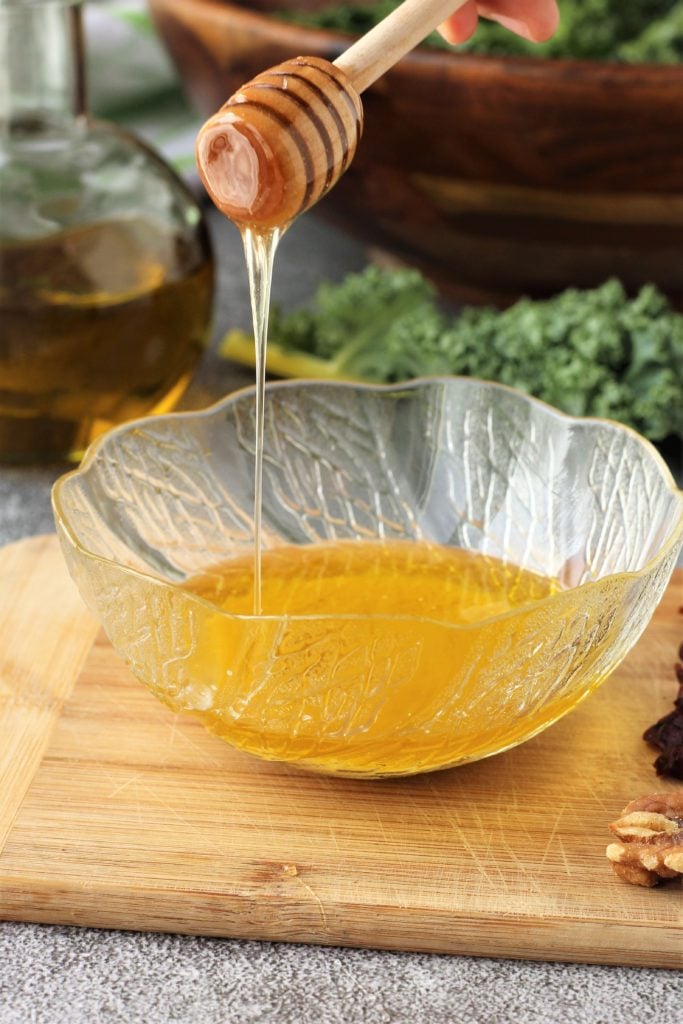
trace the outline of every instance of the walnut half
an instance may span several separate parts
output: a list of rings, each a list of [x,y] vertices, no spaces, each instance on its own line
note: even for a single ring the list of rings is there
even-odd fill
[[[651,887],[667,879],[680,878],[683,874],[683,793],[663,793],[642,797],[629,803],[622,813],[621,817],[609,826],[619,841],[611,843],[607,848],[606,854],[618,876],[629,883]]]

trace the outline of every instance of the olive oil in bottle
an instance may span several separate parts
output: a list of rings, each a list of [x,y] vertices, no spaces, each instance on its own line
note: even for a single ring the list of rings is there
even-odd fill
[[[98,433],[129,418],[169,408],[181,394],[200,355],[209,331],[212,291],[212,257],[200,208],[186,185],[162,159],[135,137],[87,114],[80,7],[76,0],[1,0],[0,5],[0,417],[0,461],[27,462],[77,456]]]
[[[144,414],[170,408],[183,391],[203,349],[209,324],[212,288],[212,264],[181,236],[140,217],[125,218],[66,229],[42,238],[0,245],[0,456],[6,459],[75,455],[107,427]]]

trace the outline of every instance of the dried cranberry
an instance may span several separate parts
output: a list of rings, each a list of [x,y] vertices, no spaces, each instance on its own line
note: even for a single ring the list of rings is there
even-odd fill
[[[675,669],[677,680],[679,684],[679,693],[674,702],[674,710],[665,716],[645,731],[643,738],[662,752],[654,763],[657,774],[683,780],[683,664],[676,664]],[[683,661],[683,644],[678,654]]]

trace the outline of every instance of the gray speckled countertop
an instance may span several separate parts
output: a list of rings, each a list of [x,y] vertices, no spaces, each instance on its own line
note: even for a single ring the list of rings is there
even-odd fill
[[[683,974],[665,971],[377,952],[4,923],[0,925],[0,1024],[317,1024],[567,1024],[648,1024],[683,1020]],[[361,248],[309,216],[283,241],[274,284],[274,299],[293,305],[306,300],[322,277],[338,278],[366,263]],[[0,544],[53,529],[48,497],[51,485],[64,466],[0,470]],[[248,326],[248,306],[240,243],[234,231],[220,224],[218,239],[220,282],[217,327]],[[208,358],[185,404],[198,407],[227,390],[251,382],[251,375]]]

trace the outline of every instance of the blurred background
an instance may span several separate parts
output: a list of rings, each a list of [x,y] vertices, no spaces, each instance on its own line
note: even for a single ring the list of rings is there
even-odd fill
[[[278,374],[392,381],[436,372],[475,375],[520,387],[573,414],[604,416],[629,423],[656,443],[676,473],[680,472],[683,429],[683,121],[683,3],[669,0],[561,0],[562,26],[554,41],[537,48],[485,21],[472,41],[455,51],[434,35],[365,93],[366,131],[351,169],[323,202],[285,234],[275,267],[269,368]],[[397,2],[385,0],[336,5],[325,0],[148,0],[94,0],[83,7],[83,39],[69,21],[52,27],[42,64],[57,63],[61,29],[67,42],[61,60],[86,72],[71,73],[81,95],[79,130],[50,126],[52,152],[69,154],[59,173],[45,170],[45,139],[25,117],[4,142],[16,167],[3,196],[43,193],[36,232],[18,215],[19,233],[0,248],[0,294],[5,295],[4,323],[15,325],[0,342],[0,445],[5,463],[79,456],[88,441],[113,423],[176,405],[199,407],[252,380],[251,324],[241,239],[205,200],[194,166],[193,147],[198,126],[245,80],[282,59],[302,52],[332,59]],[[0,3],[9,97],[40,92],[14,64],[11,22],[15,0]],[[76,339],[56,362],[51,337],[34,350],[38,303],[53,332]],[[43,262],[54,268],[57,239],[65,265],[47,290],[35,247],[45,247],[47,217],[52,235]],[[17,269],[39,283],[30,295],[16,285]],[[70,0],[34,8],[56,7],[72,18]],[[73,319],[90,324],[78,343]],[[104,324],[109,325],[113,343],[106,352]],[[108,232],[87,233],[104,218]],[[27,442],[15,441],[31,419]],[[84,128],[86,106],[97,120]],[[33,367],[43,367],[40,387]],[[121,332],[117,315],[131,325]]]
[[[371,260],[385,268],[417,268],[437,291],[431,300],[423,283],[395,277],[349,285],[344,295],[323,294],[315,325],[275,320],[271,334],[271,367],[286,375],[334,375],[386,380],[446,371],[503,380],[576,414],[593,414],[629,422],[657,443],[675,468],[680,466],[680,437],[683,432],[683,332],[676,311],[683,306],[683,3],[672,0],[560,0],[562,23],[556,38],[537,47],[484,20],[471,42],[455,51],[435,34],[365,93],[366,132],[353,165],[323,203],[291,229],[275,267],[274,302],[285,311],[309,303],[318,283],[339,281]],[[192,149],[199,118],[216,110],[239,85],[266,67],[299,52],[333,58],[395,5],[397,0],[336,4],[333,0],[150,0],[148,9],[140,3],[92,4],[88,10],[94,107],[146,136],[196,186]],[[208,214],[219,254],[216,337],[232,332],[220,350],[235,362],[250,362],[249,321],[239,241],[231,226]],[[226,370],[221,360],[197,380],[189,401],[210,389]],[[487,312],[512,306],[523,296],[555,303],[518,305],[501,318]],[[329,326],[333,318],[347,329],[346,345]],[[322,357],[324,364],[291,359],[292,353]],[[448,315],[440,320],[433,312],[434,302]]]

